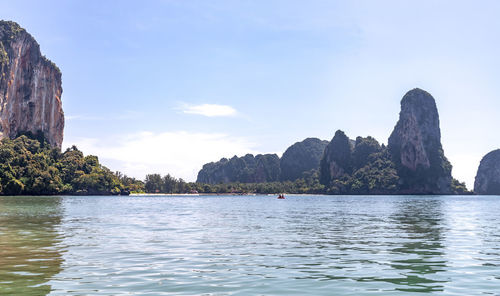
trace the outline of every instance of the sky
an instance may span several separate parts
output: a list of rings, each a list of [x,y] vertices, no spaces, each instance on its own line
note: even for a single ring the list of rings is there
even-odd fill
[[[204,163],[247,153],[282,153],[292,144],[311,136],[329,140],[339,128],[351,138],[370,135],[385,144],[397,121],[401,99],[408,90],[418,87],[430,92],[436,100],[440,116],[443,149],[453,166],[452,175],[472,188],[479,161],[489,151],[500,148],[500,135],[496,132],[500,119],[496,112],[500,107],[500,1],[404,1],[321,1],[267,0],[259,1],[229,0],[197,1],[183,0],[107,1],[0,0],[0,18],[17,22],[36,38],[43,54],[57,64],[63,73],[63,105],[66,121],[63,148],[75,145],[86,154],[97,155],[102,163],[110,168],[141,179],[148,173],[170,174],[192,182]]]

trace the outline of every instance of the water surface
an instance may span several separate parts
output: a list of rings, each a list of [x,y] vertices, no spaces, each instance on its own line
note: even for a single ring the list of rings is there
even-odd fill
[[[289,196],[283,201],[271,196],[143,196],[139,197],[0,197],[0,295],[343,295],[500,295],[500,197],[380,196]]]

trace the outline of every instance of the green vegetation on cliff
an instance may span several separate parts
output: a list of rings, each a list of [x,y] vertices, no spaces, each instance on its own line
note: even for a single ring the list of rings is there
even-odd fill
[[[379,144],[377,140],[371,137],[357,137],[353,149],[349,144],[347,136],[341,131],[337,131],[331,142],[325,151],[320,170],[320,180],[326,189],[325,193],[330,194],[403,194],[407,193],[405,189],[408,183],[403,183],[401,180],[402,176],[408,180],[407,175],[397,170],[397,164],[393,160],[393,156],[387,147]],[[469,194],[465,184],[453,179],[449,185],[451,188],[451,194]],[[417,178],[410,178],[416,185],[424,181]],[[429,171],[427,171],[423,178],[428,178]],[[451,167],[446,169],[451,171]]]
[[[0,20],[0,33],[2,37],[1,39],[4,40],[10,40],[14,39],[17,35],[21,33],[26,32],[26,30],[20,26],[20,25],[15,22],[11,21]]]
[[[338,130],[331,142],[325,151],[321,164],[321,174],[320,179],[322,184],[325,185],[329,194],[397,194],[399,178],[385,146],[381,146],[373,137],[357,137],[353,148],[344,132]]]
[[[224,158],[217,162],[205,164],[198,174],[197,182],[211,184],[240,182],[243,183],[257,183],[278,181],[280,174],[280,166],[279,157],[275,154],[256,155],[255,158],[252,154],[248,154],[242,157],[233,156],[235,157],[228,159]]]
[[[306,178],[310,175],[317,173],[319,167],[319,163],[328,142],[315,138],[308,138],[300,142],[298,142],[288,148],[281,159],[275,154],[261,154],[254,156],[250,154],[240,157],[235,156],[229,159],[223,158],[218,161],[205,164],[198,173],[197,182],[210,184],[251,183],[266,183],[284,181],[293,181]]]
[[[10,48],[10,41],[16,38],[17,35],[26,31],[16,23],[11,21],[0,20],[0,67],[3,74],[3,68],[9,64],[9,57],[7,52]]]
[[[464,184],[452,178],[451,172],[452,166],[445,156],[441,143],[441,134],[439,124],[439,116],[434,98],[429,93],[417,88],[406,93],[401,102],[401,110],[399,119],[388,141],[388,147],[382,146],[372,137],[363,138],[358,137],[353,147],[347,136],[341,130],[337,131],[331,142],[327,146],[320,165],[320,182],[328,188],[327,192],[333,194],[464,194],[469,193]]]
[[[328,143],[328,141],[324,141],[316,138],[308,138],[300,142],[294,144],[287,149],[280,160],[280,165],[281,173],[280,180],[285,181],[294,181],[301,178],[306,174],[318,170],[321,158]]]

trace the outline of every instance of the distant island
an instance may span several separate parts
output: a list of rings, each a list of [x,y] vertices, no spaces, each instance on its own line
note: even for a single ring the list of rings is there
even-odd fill
[[[198,173],[197,182],[187,182],[169,175],[149,174],[144,181],[128,177],[119,172],[114,172],[100,164],[96,156],[86,156],[74,146],[62,152],[64,121],[61,99],[62,91],[61,72],[55,64],[42,55],[35,39],[15,22],[0,21],[0,176],[0,195],[45,195],[64,194],[93,195],[97,194],[108,195],[128,194],[132,192],[161,193],[229,193],[236,194],[261,193],[360,194],[366,195],[393,194],[471,194],[464,184],[453,178],[451,174],[452,166],[445,156],[442,146],[438,112],[434,98],[427,92],[418,88],[411,90],[402,97],[400,115],[386,147],[371,136],[351,139],[338,129],[330,142],[314,138],[308,138],[289,147],[281,158],[274,154],[236,156],[205,164]],[[478,170],[474,191],[478,194],[500,194],[500,149],[485,155]]]

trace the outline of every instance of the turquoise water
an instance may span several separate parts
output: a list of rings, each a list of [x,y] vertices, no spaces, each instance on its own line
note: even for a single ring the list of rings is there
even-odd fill
[[[306,196],[289,196],[283,201],[271,196],[216,196],[182,197],[143,196],[137,197],[0,197],[0,295],[27,295],[420,295],[424,294],[449,295],[500,295],[500,197],[450,197],[394,196],[390,197]]]

